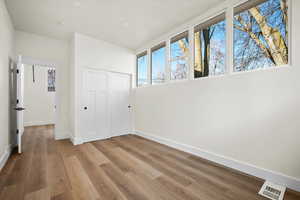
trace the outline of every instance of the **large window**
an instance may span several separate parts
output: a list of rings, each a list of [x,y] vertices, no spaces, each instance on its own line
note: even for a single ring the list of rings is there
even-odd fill
[[[189,79],[190,71],[197,78],[225,74],[228,68],[231,71],[237,72],[284,66],[289,64],[290,55],[289,45],[290,41],[289,34],[290,30],[289,25],[289,0],[249,0],[237,6],[233,7],[233,18],[228,18],[233,21],[233,42],[226,41],[226,29],[230,30],[232,24],[226,24],[226,13],[224,12],[212,18],[207,19],[202,23],[193,27],[192,33],[187,30],[173,37],[167,39],[163,42],[142,53],[137,56],[137,85],[140,86],[146,84],[158,84],[167,81]],[[190,47],[189,34],[194,34],[194,45],[193,52],[190,51]],[[226,61],[233,61],[233,66],[226,66]],[[193,63],[191,63],[190,56],[193,53]],[[227,54],[228,49],[233,50]],[[171,41],[170,46],[166,41]],[[227,49],[226,44],[230,44]],[[149,52],[149,57],[146,52]]]
[[[288,0],[251,0],[235,8],[234,9],[234,71],[244,71],[275,66],[280,66],[288,64]]]
[[[171,39],[170,49],[171,63],[171,80],[187,79],[188,70],[189,50],[188,31],[185,32],[180,34],[176,36]]]
[[[151,49],[151,68],[152,74],[151,76],[152,84],[157,84],[162,83],[165,81],[166,61],[166,53],[165,55],[166,48],[166,44],[165,42],[156,46]]]
[[[194,51],[195,55],[194,60],[194,78],[204,77],[212,75],[217,75],[225,73],[226,36],[225,13],[211,19],[206,22],[195,27],[194,32]]]
[[[147,56],[147,52],[145,51],[137,56],[137,86],[141,86],[147,84],[148,82],[148,67],[147,61],[148,63]]]

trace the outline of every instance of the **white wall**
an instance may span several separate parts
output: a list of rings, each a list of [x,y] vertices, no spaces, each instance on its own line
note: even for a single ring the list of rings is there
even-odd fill
[[[174,141],[178,143],[187,145],[234,160],[296,178],[300,179],[300,93],[300,61],[299,57],[300,45],[300,22],[296,19],[300,19],[300,1],[293,1],[292,12],[292,50],[293,66],[286,68],[235,74],[227,74],[221,77],[205,78],[162,85],[135,89],[135,122],[137,131],[155,137]],[[208,17],[211,13],[203,15]],[[173,30],[169,35],[177,31]],[[150,47],[146,46],[140,50]],[[187,24],[181,27],[188,27]],[[155,41],[161,41],[161,38]]]
[[[56,73],[57,77],[56,88],[56,93],[59,98],[59,103],[57,103],[57,107],[58,117],[56,125],[56,138],[62,138],[69,137],[70,131],[69,101],[70,91],[69,83],[70,61],[70,45],[68,41],[63,41],[37,35],[20,31],[16,31],[16,53],[25,56],[35,59],[44,61],[53,62],[57,64]]]
[[[128,49],[103,41],[95,39],[91,37],[76,33],[75,36],[75,42],[76,48],[75,46],[76,65],[79,67],[92,67],[102,69],[119,72],[130,73],[134,73],[135,57],[134,52]]]
[[[25,65],[24,76],[24,106],[26,109],[24,112],[24,126],[33,126],[40,125],[55,124],[55,92],[48,92],[48,67],[40,66],[36,65],[34,69],[34,76],[35,80],[33,83],[33,75],[32,66]]]
[[[10,142],[9,131],[10,124],[9,117],[9,60],[10,56],[12,59],[14,56],[14,29],[7,11],[4,1],[0,0],[0,92],[0,150],[0,170],[4,162],[2,162],[4,157],[8,155],[8,151]]]
[[[75,98],[75,37],[72,37],[70,43],[70,78],[69,82],[70,90],[70,104],[69,108],[70,112],[70,137],[71,139],[74,138],[76,130],[75,125],[75,103],[77,102]]]
[[[80,140],[79,113],[81,109],[80,97],[81,91],[81,77],[82,71],[85,67],[89,67],[97,69],[101,69],[118,72],[128,73],[133,74],[135,70],[135,53],[125,48],[120,47],[110,43],[92,38],[81,34],[76,33],[73,38],[71,46],[75,49],[70,51],[72,51],[71,57],[74,67],[71,72],[75,77],[71,84],[71,85],[75,87],[71,89],[73,95],[71,105],[73,106],[71,109],[71,113],[74,113],[74,118],[72,123],[72,133],[74,133],[73,137]]]

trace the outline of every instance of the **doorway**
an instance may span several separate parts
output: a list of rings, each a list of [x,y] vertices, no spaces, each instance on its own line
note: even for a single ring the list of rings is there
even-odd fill
[[[24,127],[33,126],[49,126],[49,124],[53,126],[56,124],[58,112],[56,112],[56,107],[58,100],[58,95],[56,95],[56,78],[57,74],[55,69],[56,65],[51,63],[37,60],[19,55],[15,61],[11,60],[10,69],[10,120],[11,144],[13,147],[17,145],[19,153],[22,153],[22,138],[24,131]],[[53,127],[55,137],[55,127]]]
[[[55,84],[56,72],[55,68],[52,66],[44,66],[36,64],[32,65],[24,64],[24,107],[26,108],[24,111],[24,127],[39,126],[55,126],[55,110],[56,106],[55,104],[56,88]]]

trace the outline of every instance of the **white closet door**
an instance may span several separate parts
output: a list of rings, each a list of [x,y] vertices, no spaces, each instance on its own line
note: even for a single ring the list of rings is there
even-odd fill
[[[109,111],[108,94],[109,96],[108,89],[108,75],[106,72],[102,72],[91,70],[85,70],[83,77],[83,104],[81,109],[83,113],[81,134],[84,142],[102,139],[108,138],[110,136],[109,132]]]
[[[111,119],[111,134],[114,136],[120,135],[127,134],[131,132],[131,125],[130,102],[130,97],[131,79],[130,75],[124,74],[114,73],[110,73],[109,77],[110,93],[110,97]]]

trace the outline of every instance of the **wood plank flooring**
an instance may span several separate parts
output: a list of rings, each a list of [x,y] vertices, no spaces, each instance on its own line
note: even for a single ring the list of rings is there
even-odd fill
[[[128,135],[100,141],[74,146],[67,140],[55,141],[53,135],[53,126],[26,127],[24,137],[24,152],[21,156],[15,153],[11,156],[6,165],[0,173],[0,200],[261,200],[266,199],[256,194],[264,182],[256,178],[248,176],[215,164],[203,159],[133,135]],[[288,191],[284,200],[300,200],[300,194],[292,191]]]

